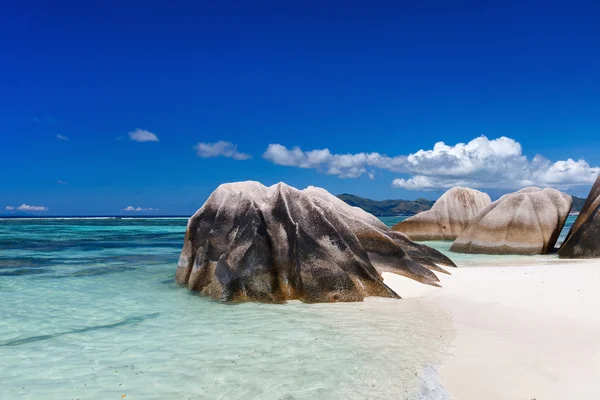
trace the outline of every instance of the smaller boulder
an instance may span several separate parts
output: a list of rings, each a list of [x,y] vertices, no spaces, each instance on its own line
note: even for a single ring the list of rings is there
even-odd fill
[[[399,223],[393,226],[392,230],[404,233],[412,240],[417,241],[440,240],[454,240],[462,231],[469,221],[477,215],[484,208],[492,202],[488,194],[473,189],[461,187],[454,187],[446,192],[438,199],[430,210],[422,212]]]
[[[558,252],[559,258],[600,258],[600,175],[593,186],[577,218]]]
[[[554,246],[563,227],[572,206],[572,197],[552,188],[541,189],[534,187],[529,187],[513,193],[505,195],[482,210],[465,228],[450,248],[453,252],[480,254],[545,254],[553,250]]]

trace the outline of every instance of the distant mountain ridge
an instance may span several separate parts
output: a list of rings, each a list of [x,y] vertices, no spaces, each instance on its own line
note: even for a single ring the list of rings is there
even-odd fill
[[[415,200],[388,200],[378,201],[364,198],[349,194],[342,194],[337,196],[349,205],[358,207],[376,216],[414,215],[420,212],[428,210],[433,206],[434,201],[422,198]]]
[[[414,200],[385,200],[381,201],[373,200],[345,193],[336,196],[350,205],[358,207],[378,217],[404,215],[414,215],[430,209],[436,201],[421,198]],[[573,200],[572,213],[579,212],[586,199],[572,196]]]
[[[575,213],[575,212],[579,213],[581,210],[586,199],[585,198],[581,198],[574,196],[572,196],[573,202],[571,213]]]

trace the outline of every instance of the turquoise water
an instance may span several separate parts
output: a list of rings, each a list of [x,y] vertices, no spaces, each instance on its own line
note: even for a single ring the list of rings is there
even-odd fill
[[[368,299],[362,303],[309,305],[293,302],[283,305],[246,304],[226,305],[203,298],[174,285],[174,273],[185,230],[186,219],[38,219],[34,220],[0,220],[0,399],[408,399],[447,399],[447,394],[437,383],[435,371],[453,340],[452,318],[443,310],[419,300]]]
[[[202,298],[175,285],[174,275],[187,220],[180,219],[60,219],[0,220],[0,399],[122,399],[190,399],[447,399],[447,393],[437,384],[436,367],[444,358],[453,338],[452,317],[443,310],[417,300],[367,299],[364,303],[308,305],[294,302],[283,305],[242,304],[225,305]],[[463,255],[448,252],[450,242],[427,242],[449,255],[461,268],[511,263],[554,262],[557,256],[508,257]],[[391,226],[402,218],[381,218]],[[575,219],[570,217],[559,242]]]

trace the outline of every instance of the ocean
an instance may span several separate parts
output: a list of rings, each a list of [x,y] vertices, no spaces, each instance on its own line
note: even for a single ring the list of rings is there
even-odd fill
[[[231,305],[208,300],[175,285],[174,275],[187,221],[183,218],[87,219],[0,219],[0,399],[299,399],[447,399],[448,395],[437,381],[436,368],[446,357],[454,339],[452,316],[445,310],[418,299],[401,300],[370,298],[361,303],[267,305],[251,303]],[[501,257],[448,254],[459,266],[472,267],[503,262]],[[518,258],[528,262],[553,262],[555,255]],[[448,243],[433,241],[433,246],[447,253]],[[391,225],[400,219],[384,218],[386,224]],[[570,217],[562,237],[574,220]]]

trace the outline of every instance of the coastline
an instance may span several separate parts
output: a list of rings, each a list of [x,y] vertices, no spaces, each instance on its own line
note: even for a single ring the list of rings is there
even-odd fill
[[[600,260],[565,261],[556,259],[552,264],[525,266],[488,266],[451,269],[452,275],[439,274],[442,288],[421,285],[408,279],[384,272],[385,282],[405,299],[415,299],[427,306],[442,307],[452,314],[456,331],[456,339],[447,359],[438,370],[441,383],[455,400],[483,399],[490,400],[593,398],[597,396],[596,380],[600,369],[600,314],[597,309],[600,299]]]
[[[191,296],[173,283],[173,261],[178,258],[186,220],[162,221],[136,218],[132,221],[8,221],[0,225],[6,245],[2,258],[5,263],[1,312],[8,316],[0,331],[0,368],[7,370],[0,398],[79,398],[83,392],[96,399],[109,393],[135,398],[161,398],[181,395],[216,398],[257,397],[279,399],[289,394],[297,398],[395,398],[429,400],[584,399],[597,397],[594,383],[600,369],[600,319],[597,314],[600,260],[561,260],[555,255],[533,256],[491,256],[448,253],[449,242],[425,242],[455,259],[460,268],[450,268],[451,275],[439,274],[442,288],[427,286],[401,276],[384,274],[385,282],[406,300],[370,297],[363,302],[305,304],[295,300],[284,306],[244,302],[233,307]],[[202,377],[188,375],[200,365],[204,366]],[[94,240],[80,240],[92,230]]]

